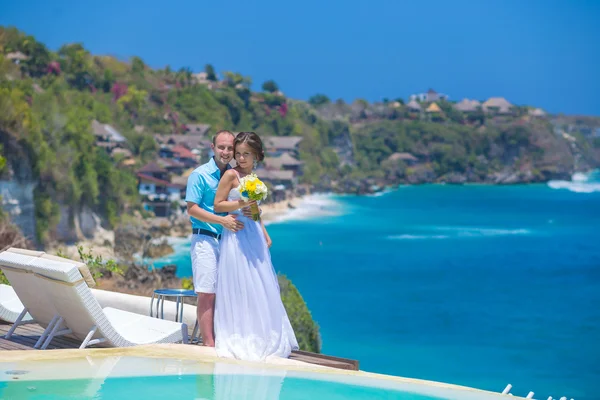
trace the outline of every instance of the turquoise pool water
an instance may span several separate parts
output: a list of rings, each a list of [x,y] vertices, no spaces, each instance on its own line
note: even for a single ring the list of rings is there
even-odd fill
[[[29,361],[6,363],[0,362],[0,400],[47,400],[72,399],[76,400],[167,399],[188,400],[236,399],[255,400],[384,399],[424,400],[477,399],[481,400],[499,398],[498,395],[452,387],[448,387],[369,376],[343,373],[325,373],[288,369],[284,366],[244,365],[220,362],[215,363],[190,360],[125,356],[105,357],[88,357],[67,360]]]
[[[0,390],[1,398],[7,400],[40,400],[44,399],[61,400],[108,399],[112,400],[155,399],[176,399],[181,400],[192,399],[244,399],[251,400],[275,399],[286,400],[325,399],[329,400],[346,399],[385,399],[430,400],[440,398],[392,390],[305,379],[269,377],[246,375],[229,375],[223,384],[218,384],[217,377],[210,375],[186,375],[184,376],[153,376],[105,379],[100,383],[90,379],[40,381],[17,381],[5,383],[5,387]],[[86,388],[100,384],[100,388],[94,393],[85,394]]]

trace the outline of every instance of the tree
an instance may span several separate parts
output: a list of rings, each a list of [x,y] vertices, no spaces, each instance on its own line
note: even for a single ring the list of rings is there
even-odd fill
[[[113,85],[115,81],[115,79],[111,70],[109,69],[105,69],[104,71],[103,82],[102,87],[105,93],[106,93],[110,92]]]
[[[279,91],[278,85],[277,85],[275,81],[271,80],[267,80],[269,81],[265,81],[262,86],[263,91],[273,93]]]
[[[46,74],[48,65],[51,61],[50,54],[46,46],[39,42],[37,42],[33,36],[27,36],[22,43],[22,49],[25,54],[27,54],[29,58],[22,64],[26,73],[33,77],[40,77]]]
[[[312,106],[317,107],[321,105],[328,104],[330,103],[330,100],[326,95],[322,94],[317,94],[311,97],[310,97],[308,101]]]
[[[230,71],[226,71],[224,74],[224,79],[226,83],[229,87],[237,87],[235,86],[242,83],[244,79],[242,75],[238,73],[235,73]]]
[[[192,70],[188,67],[183,67],[181,68],[180,68],[176,75],[176,83],[180,84],[179,85],[178,87],[186,87],[191,86],[192,78],[192,74],[193,76]]]
[[[1,154],[3,150],[3,147],[0,143],[0,177],[4,172],[4,170],[6,166],[6,158]],[[0,211],[1,213],[1,208]]]
[[[65,73],[70,84],[74,86],[77,89],[82,90],[88,87],[92,83],[91,74],[91,61],[89,53],[81,44],[76,43],[76,44],[65,45],[60,48],[58,53],[60,57],[61,68]]]
[[[137,116],[146,102],[147,92],[143,90],[139,90],[134,86],[130,86],[125,94],[117,100],[117,104],[123,109],[127,109],[133,116]]]
[[[144,75],[145,65],[143,61],[140,57],[134,56],[132,59],[131,67],[132,73],[138,75],[142,76]]]
[[[237,85],[241,85],[241,88],[245,89],[249,89],[252,83],[252,79],[248,76],[244,76],[239,73],[235,73],[227,70],[224,74],[226,84],[230,87],[239,89],[240,87]]]
[[[207,75],[207,80],[212,81],[217,81],[217,79],[214,67],[210,64],[206,64],[205,67],[205,72]]]

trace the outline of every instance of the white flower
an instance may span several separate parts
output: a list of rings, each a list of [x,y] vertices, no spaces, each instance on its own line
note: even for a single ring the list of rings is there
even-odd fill
[[[259,183],[261,184],[257,184],[256,189],[256,193],[260,194],[265,193],[267,193],[268,190],[265,184],[263,183]]]

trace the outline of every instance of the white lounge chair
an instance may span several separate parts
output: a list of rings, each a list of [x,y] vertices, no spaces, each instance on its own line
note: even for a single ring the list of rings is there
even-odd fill
[[[14,290],[11,286],[4,284],[0,284],[0,320],[2,320],[10,323],[14,323],[24,309],[24,306]],[[25,322],[29,322],[34,319],[27,312],[22,321]]]
[[[25,255],[18,249],[10,249],[0,255],[0,266],[5,253],[17,250],[17,254],[27,257],[27,267],[31,272],[30,279],[56,311],[59,320],[71,334],[83,341],[80,348],[84,348],[89,345],[100,344],[104,346],[125,347],[144,344],[188,342],[188,329],[186,324],[154,318],[109,307],[102,308],[94,296],[87,282],[94,282],[85,264],[59,257],[43,254],[34,257]],[[48,335],[45,345],[50,343],[53,337],[61,333],[59,324],[55,323]]]
[[[47,297],[42,289],[37,285],[37,281],[33,279],[33,273],[28,264],[45,254],[41,252],[11,248],[0,254],[0,267],[11,285],[19,300],[24,307],[5,336],[7,340],[13,335],[15,330],[18,326],[30,323],[36,323],[45,329],[39,339],[33,347],[46,349],[50,342],[47,338],[50,332],[56,327],[54,336],[70,333],[64,326],[52,301]],[[32,317],[29,319],[26,318],[28,314]]]

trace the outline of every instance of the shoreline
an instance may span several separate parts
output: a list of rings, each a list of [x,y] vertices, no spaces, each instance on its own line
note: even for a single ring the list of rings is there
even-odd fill
[[[271,223],[275,222],[279,218],[283,217],[287,214],[301,206],[302,204],[310,195],[304,195],[300,196],[295,196],[289,199],[283,200],[278,202],[268,203],[260,206],[262,213],[261,217],[265,223]]]
[[[333,196],[343,196],[381,196],[402,188],[431,185],[440,186],[511,186],[544,185],[554,189],[559,189],[582,193],[588,193],[600,191],[600,184],[595,182],[587,182],[580,177],[569,181],[558,180],[538,183],[507,184],[481,183],[423,183],[413,184],[409,183],[379,187],[372,192],[364,193],[339,193],[332,191],[305,194],[292,197],[288,199],[261,205],[263,222],[267,225],[293,220],[299,220],[315,218],[322,216],[339,215],[339,210],[331,210]],[[72,259],[79,259],[77,246],[82,246],[84,254],[90,251],[96,256],[100,256],[105,260],[115,259],[116,255],[114,250],[115,238],[114,231],[100,229],[93,238],[82,240],[74,244],[56,243],[48,247],[46,251],[50,254],[55,254],[60,251],[63,255]],[[174,241],[186,240],[190,235],[181,236],[181,232],[172,231],[170,235],[163,236],[171,245]],[[585,175],[592,174],[599,170],[593,170],[583,174]],[[163,257],[159,257],[152,260],[157,260]]]
[[[76,243],[55,243],[49,246],[45,251],[49,254],[59,255],[57,253],[74,260],[79,260],[78,246],[82,248],[84,255],[91,251],[94,256],[100,256],[105,261],[117,258],[114,250],[115,242],[115,235],[114,231],[104,230],[99,230],[93,238],[81,240]],[[328,193],[326,194],[308,194],[300,196],[295,196],[285,200],[269,203],[261,206],[262,212],[262,218],[266,225],[281,222],[290,219],[295,210],[302,210],[302,205],[315,196],[331,196],[335,194]],[[176,232],[172,231],[169,235],[162,236],[171,246],[175,246],[182,241],[188,241],[189,235],[181,236],[180,232]],[[309,211],[304,213],[304,217],[317,217],[320,213],[313,213]],[[177,252],[175,251],[161,257],[154,258],[151,260],[159,260]]]

